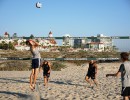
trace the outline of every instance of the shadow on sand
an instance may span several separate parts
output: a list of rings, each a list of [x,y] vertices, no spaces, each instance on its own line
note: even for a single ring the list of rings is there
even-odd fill
[[[28,80],[26,80],[28,81],[24,80],[29,78],[20,78],[16,79],[16,78],[11,77],[9,78],[0,78],[1,83],[6,83],[10,82],[13,83],[17,82],[22,83],[29,83]],[[2,80],[5,80],[7,82],[2,82]]]
[[[0,95],[1,94],[14,95],[15,96],[19,99],[17,100],[47,100],[49,99],[44,99],[39,96],[40,95],[35,92],[32,93],[32,95],[28,95],[26,94],[13,92],[7,91],[0,91]]]
[[[78,86],[84,86],[86,85],[77,84],[79,83],[76,84],[69,80],[65,81],[48,81],[51,83],[61,84],[59,85],[63,84],[64,85],[73,85],[77,87]]]

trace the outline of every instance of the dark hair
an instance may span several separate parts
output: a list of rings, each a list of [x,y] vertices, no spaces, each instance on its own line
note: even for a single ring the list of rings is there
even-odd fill
[[[120,55],[123,60],[128,60],[129,58],[129,54],[126,52],[122,52]]]
[[[26,42],[26,45],[29,45],[30,43],[28,39]]]
[[[46,61],[48,65],[48,61],[46,59],[44,62],[44,65]]]

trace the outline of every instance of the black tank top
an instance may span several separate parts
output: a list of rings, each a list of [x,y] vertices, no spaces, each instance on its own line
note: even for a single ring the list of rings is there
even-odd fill
[[[45,74],[46,73],[50,70],[50,68],[48,64],[47,64],[43,64],[43,66],[42,66]]]
[[[88,74],[95,74],[95,69],[94,64],[89,63]]]

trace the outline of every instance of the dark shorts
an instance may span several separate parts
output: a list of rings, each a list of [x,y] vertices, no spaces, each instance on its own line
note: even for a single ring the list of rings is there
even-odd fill
[[[32,69],[38,68],[40,65],[40,59],[38,58],[34,59],[32,59]]]
[[[50,73],[43,73],[44,78],[45,77],[49,77],[48,78],[50,77]]]
[[[121,96],[130,96],[130,87],[124,87],[126,88],[122,87],[122,91]]]
[[[94,80],[95,78],[95,74],[87,74],[86,77],[87,75],[89,79],[90,78]]]

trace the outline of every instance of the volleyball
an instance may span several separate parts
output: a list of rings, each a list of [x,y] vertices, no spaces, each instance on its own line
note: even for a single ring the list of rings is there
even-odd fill
[[[41,8],[42,7],[42,3],[38,2],[37,1],[36,6],[37,8]]]

